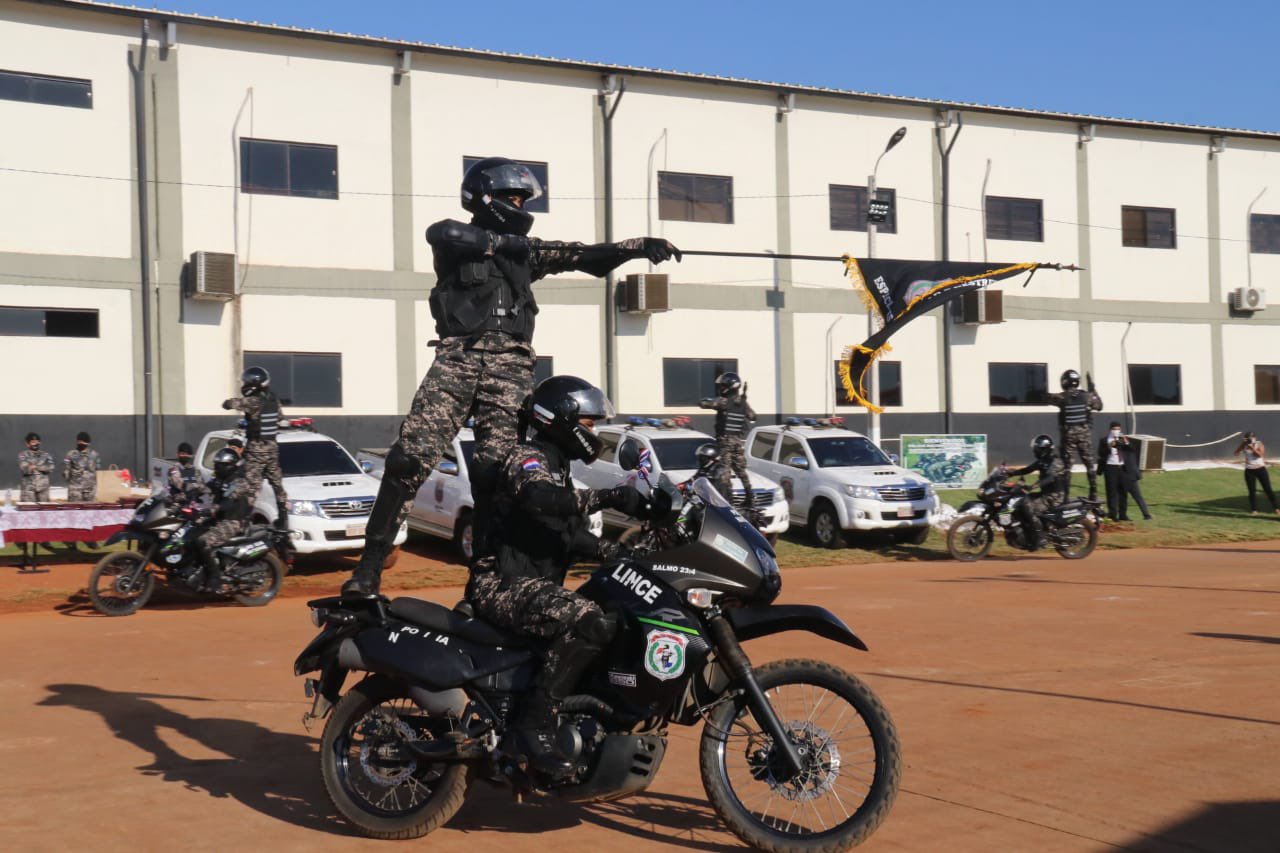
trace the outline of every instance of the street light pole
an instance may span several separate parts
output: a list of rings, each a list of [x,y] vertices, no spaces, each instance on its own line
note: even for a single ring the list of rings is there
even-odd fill
[[[867,371],[866,386],[870,402],[874,408],[869,410],[869,437],[873,444],[879,446],[881,439],[880,414],[877,410],[880,402],[880,388],[878,380],[878,364]],[[876,177],[881,159],[905,137],[907,131],[906,127],[900,127],[890,138],[884,150],[877,159],[867,183],[867,206],[869,215],[871,204],[875,200],[877,189]],[[867,258],[875,258],[875,241],[878,223],[872,220],[868,214],[867,229]],[[869,338],[876,332],[874,311],[869,307],[867,311],[867,337]]]

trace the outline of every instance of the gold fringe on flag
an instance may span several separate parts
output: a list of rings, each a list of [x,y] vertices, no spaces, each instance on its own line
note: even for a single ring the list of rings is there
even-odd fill
[[[883,413],[883,408],[875,405],[868,399],[864,384],[865,373],[876,361],[884,353],[892,351],[892,347],[887,343],[876,350],[872,350],[860,344],[855,344],[844,348],[838,368],[838,372],[842,387],[852,399],[867,409],[876,413]],[[869,360],[857,377],[853,377],[851,367],[851,358],[856,351],[869,355]]]
[[[883,319],[881,311],[868,289],[867,284],[859,266],[857,259],[849,255],[845,255],[841,257],[846,269],[844,273],[851,278],[855,292],[863,303],[867,311],[873,311]]]

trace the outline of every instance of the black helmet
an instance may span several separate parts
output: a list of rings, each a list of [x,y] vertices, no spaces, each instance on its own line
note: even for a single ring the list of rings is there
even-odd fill
[[[539,438],[551,444],[566,454],[569,458],[591,463],[598,457],[602,447],[600,440],[592,431],[579,424],[579,418],[591,418],[597,420],[614,417],[613,407],[602,391],[584,380],[573,376],[561,375],[551,377],[540,383],[526,401],[525,419],[533,428]]]
[[[1053,440],[1048,434],[1039,434],[1031,441],[1031,448],[1036,459],[1041,460],[1050,458],[1053,456],[1055,448]]]
[[[1062,373],[1060,380],[1062,389],[1064,390],[1073,390],[1079,388],[1081,378],[1079,372],[1073,369],[1068,369]]]
[[[742,381],[740,376],[735,372],[730,372],[721,373],[715,380],[715,387],[717,395],[727,397],[738,395],[742,387]]]
[[[261,367],[253,366],[245,370],[242,375],[242,394],[249,396],[256,395],[269,387],[270,379],[268,371]]]
[[[224,482],[234,477],[241,466],[241,457],[234,451],[224,447],[215,453],[212,459],[212,467],[216,478]]]
[[[695,455],[699,471],[708,468],[717,463],[719,456],[719,451],[714,443],[707,442],[700,445],[696,448]]]
[[[533,223],[533,214],[511,204],[505,197],[513,195],[521,197],[525,202],[539,197],[544,193],[541,185],[528,167],[507,158],[491,157],[476,162],[465,173],[461,186],[461,206],[475,215],[476,224],[486,229],[505,234],[527,235]]]

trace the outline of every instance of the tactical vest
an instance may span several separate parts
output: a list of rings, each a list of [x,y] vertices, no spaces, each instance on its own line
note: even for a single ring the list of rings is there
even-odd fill
[[[246,438],[251,441],[276,441],[279,430],[280,410],[280,404],[278,398],[271,391],[267,391],[262,394],[262,407],[257,417],[249,417],[246,430]]]
[[[488,331],[502,331],[527,344],[531,341],[534,328],[534,317],[539,312],[531,290],[531,273],[528,262],[514,261],[499,254],[479,260],[470,260],[451,265],[437,264],[438,280],[430,295],[429,302],[437,333],[441,338],[477,336]]]
[[[190,465],[181,465],[173,466],[178,472],[182,482],[182,488],[184,493],[190,493],[196,487],[200,485],[200,473],[194,464]]]
[[[1092,415],[1088,405],[1089,401],[1088,394],[1080,389],[1074,389],[1063,394],[1063,404],[1060,410],[1059,419],[1060,426],[1065,427],[1091,424]]]
[[[226,482],[215,479],[209,483],[213,497],[214,515],[217,520],[243,521],[249,517],[252,506],[252,500],[247,482],[243,477],[238,477]]]
[[[738,437],[744,436],[749,429],[749,422],[746,414],[747,405],[743,397],[739,396],[730,399],[727,406],[716,413],[715,430],[717,436]]]

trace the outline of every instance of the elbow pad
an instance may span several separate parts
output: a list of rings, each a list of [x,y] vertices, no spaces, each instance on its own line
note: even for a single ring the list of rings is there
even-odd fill
[[[521,489],[518,498],[520,505],[529,512],[536,515],[564,517],[579,515],[580,511],[577,495],[572,489],[556,486],[547,482],[533,482]]]
[[[481,227],[447,219],[430,225],[426,232],[426,241],[434,247],[443,248],[462,254],[482,255],[493,253],[493,235]]]

